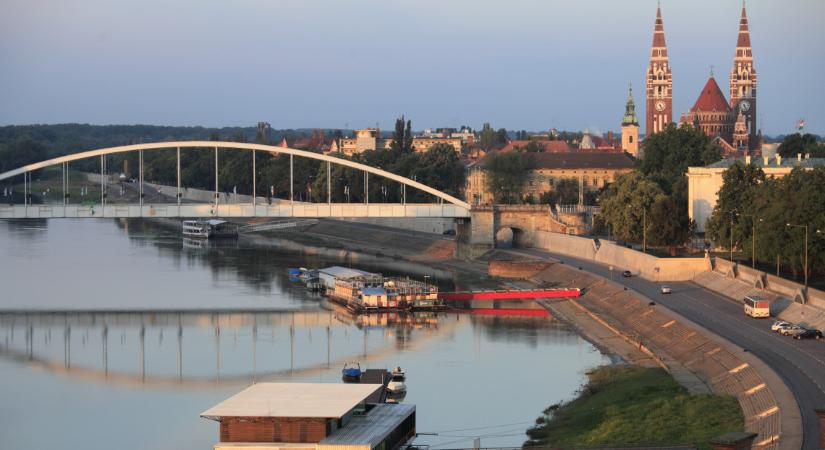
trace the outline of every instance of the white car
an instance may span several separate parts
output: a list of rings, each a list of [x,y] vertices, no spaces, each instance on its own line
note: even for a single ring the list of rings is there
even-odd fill
[[[660,293],[663,294],[671,294],[672,292],[671,287],[666,285],[662,285],[660,288]]]
[[[790,325],[781,329],[780,329],[779,333],[785,336],[794,336],[803,332],[807,330],[797,325]]]
[[[775,321],[771,326],[771,331],[775,332],[779,332],[782,329],[792,325],[788,322],[784,321]]]

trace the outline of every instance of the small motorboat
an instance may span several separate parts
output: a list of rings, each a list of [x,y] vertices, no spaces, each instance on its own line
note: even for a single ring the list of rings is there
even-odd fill
[[[361,377],[363,372],[361,370],[359,363],[347,363],[342,370],[342,380],[345,382],[360,382]]]
[[[406,376],[399,366],[392,371],[390,380],[387,385],[387,390],[389,393],[397,395],[397,394],[406,393],[406,383],[405,385]]]

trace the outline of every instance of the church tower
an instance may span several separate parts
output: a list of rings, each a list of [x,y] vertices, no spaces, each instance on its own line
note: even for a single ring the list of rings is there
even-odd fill
[[[635,105],[632,94],[632,87],[631,85],[626,103],[626,108],[622,123],[621,134],[622,132],[622,150],[629,153],[635,157],[639,157],[638,136],[639,125],[635,111]]]
[[[650,60],[646,78],[646,135],[649,136],[662,130],[672,122],[672,74],[670,69],[660,6],[657,10]]]
[[[749,149],[753,150],[759,141],[757,137],[756,99],[757,75],[754,67],[745,5],[743,1],[736,51],[730,76],[730,106],[735,115],[741,113],[743,116],[750,145]]]

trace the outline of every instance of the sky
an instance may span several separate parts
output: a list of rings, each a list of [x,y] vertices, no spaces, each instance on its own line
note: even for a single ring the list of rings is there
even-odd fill
[[[656,10],[656,0],[175,0],[0,0],[0,124],[62,123],[250,126],[265,120],[275,128],[357,128],[377,125],[388,130],[402,113],[412,120],[414,128],[492,125],[517,130],[619,130],[629,83],[633,85],[639,120],[644,123],[644,82]],[[758,83],[758,121],[765,134],[791,133],[798,118],[805,118],[810,132],[825,134],[825,5],[823,0],[751,0],[747,2]],[[674,83],[674,121],[694,103],[712,68],[726,96],[741,7],[739,0],[661,0]]]

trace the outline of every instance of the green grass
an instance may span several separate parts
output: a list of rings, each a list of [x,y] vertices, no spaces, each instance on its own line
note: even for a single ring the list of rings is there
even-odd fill
[[[588,373],[589,383],[583,387],[580,396],[568,403],[548,407],[527,434],[531,438],[523,446],[543,446],[564,447],[642,444],[653,445],[695,444],[702,448],[710,448],[708,440],[728,432],[744,430],[742,412],[735,398],[728,396],[706,395],[691,395],[663,370],[630,366],[602,366]]]

